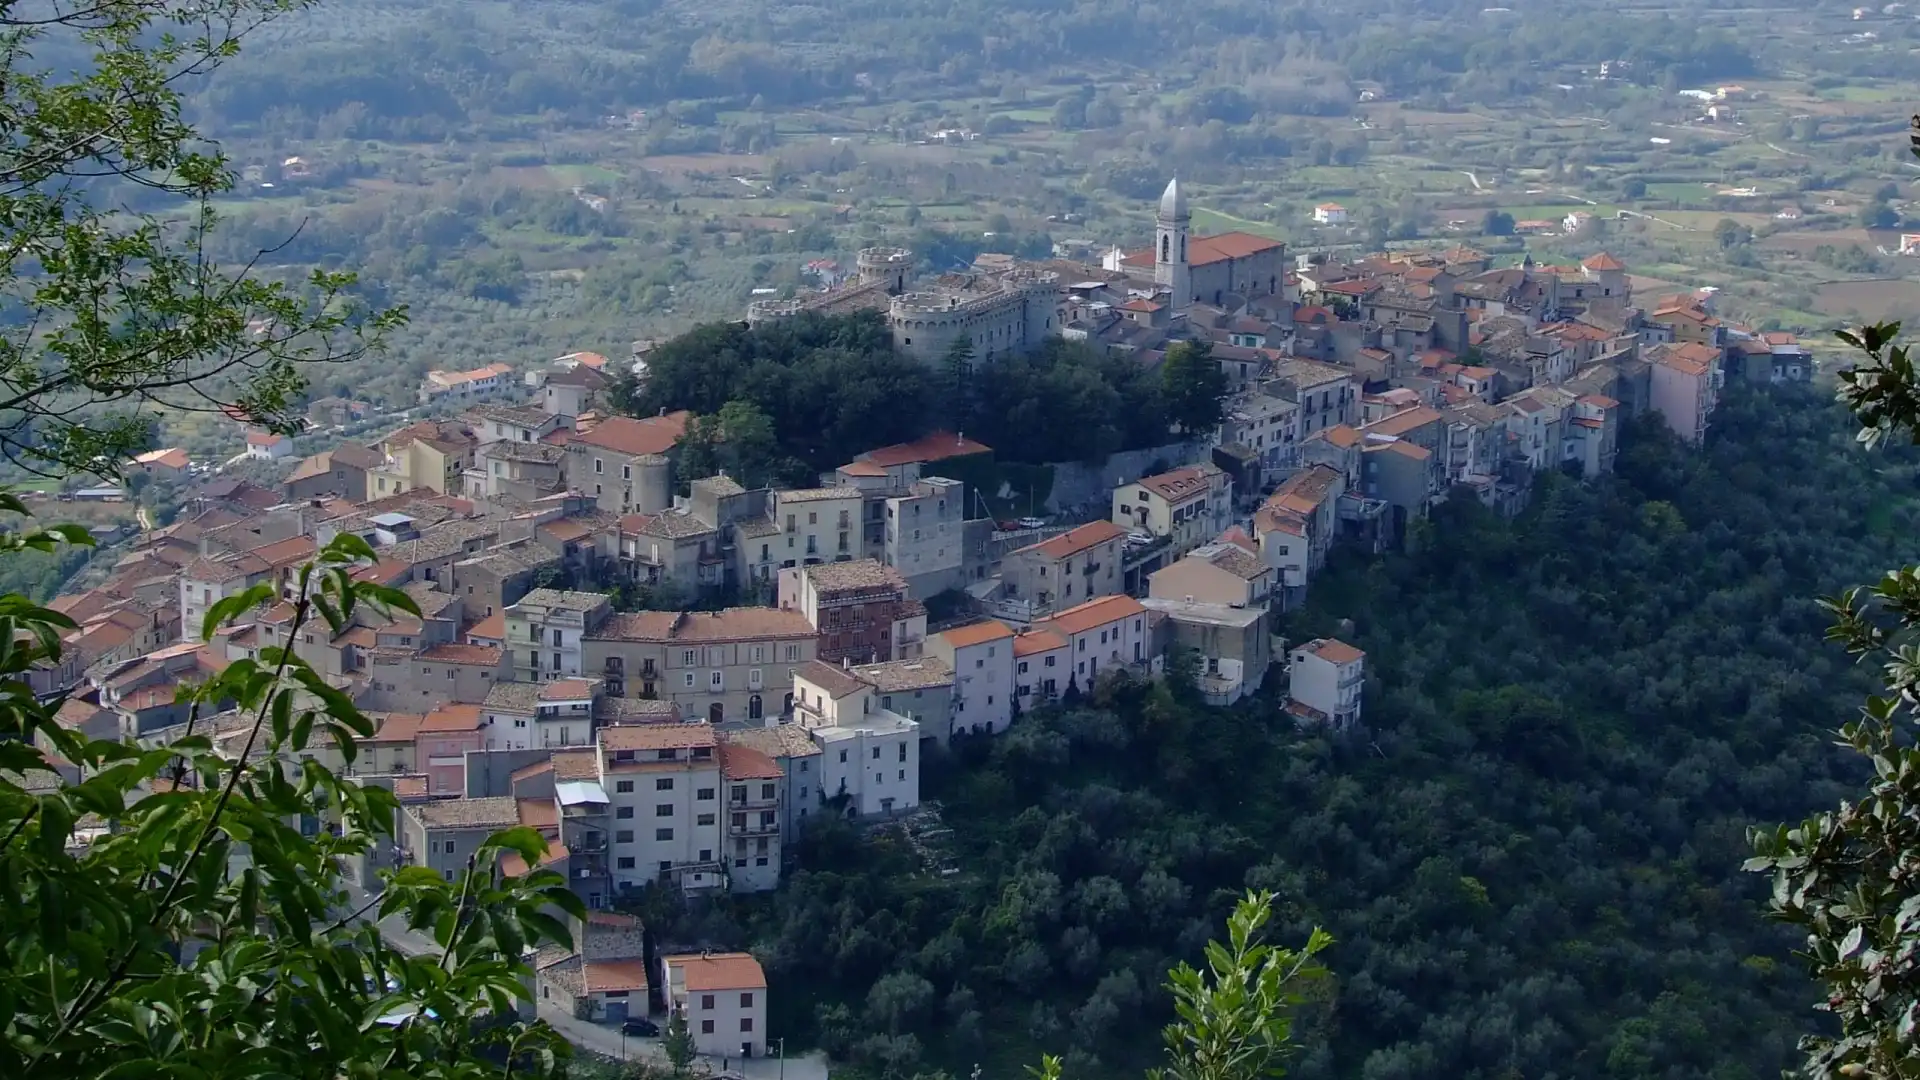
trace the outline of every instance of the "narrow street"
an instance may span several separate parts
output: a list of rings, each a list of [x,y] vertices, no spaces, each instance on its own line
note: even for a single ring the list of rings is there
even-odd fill
[[[617,1060],[654,1059],[665,1065],[664,1051],[658,1038],[624,1036],[617,1026],[580,1020],[568,1010],[542,1004],[538,1015],[577,1048]],[[782,1060],[778,1057],[753,1059],[700,1057],[693,1066],[695,1071],[717,1075],[724,1071],[753,1080],[828,1080],[828,1070],[825,1056],[816,1052]],[[391,947],[409,956],[439,953],[437,945],[425,936],[407,929],[397,917],[391,917],[377,924],[382,936]],[[371,897],[350,883],[342,883],[355,906],[366,904]],[[770,1040],[770,1047],[779,1048],[779,1039]],[[664,1027],[664,1016],[653,1018]]]

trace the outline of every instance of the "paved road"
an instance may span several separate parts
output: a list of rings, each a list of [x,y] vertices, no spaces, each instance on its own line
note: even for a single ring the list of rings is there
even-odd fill
[[[658,1038],[623,1037],[619,1027],[577,1019],[570,1011],[542,1003],[538,1015],[577,1048],[619,1060],[651,1058],[664,1062],[664,1052]],[[745,1076],[745,1080],[829,1080],[826,1058],[817,1052],[780,1061],[776,1058],[751,1059],[703,1057],[694,1065],[717,1075],[723,1071]],[[379,923],[380,933],[390,946],[406,955],[438,954],[438,945],[424,935],[408,930],[398,917],[391,917]],[[370,896],[347,882],[344,886],[355,905],[367,904]]]

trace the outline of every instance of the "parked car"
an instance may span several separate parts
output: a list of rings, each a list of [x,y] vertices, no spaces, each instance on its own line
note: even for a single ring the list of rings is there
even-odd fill
[[[659,1035],[659,1028],[654,1022],[646,1018],[641,1017],[637,1018],[628,1018],[623,1025],[623,1033],[629,1036],[653,1037]]]
[[[1017,520],[1016,524],[1023,529],[1036,529],[1044,527],[1047,523],[1046,519],[1037,517],[1024,517]]]

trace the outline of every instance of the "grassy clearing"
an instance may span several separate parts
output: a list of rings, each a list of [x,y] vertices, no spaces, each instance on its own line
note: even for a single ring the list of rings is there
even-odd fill
[[[1275,224],[1253,220],[1224,212],[1194,207],[1194,230],[1203,235],[1232,231],[1240,231],[1284,241],[1290,237],[1289,231]]]

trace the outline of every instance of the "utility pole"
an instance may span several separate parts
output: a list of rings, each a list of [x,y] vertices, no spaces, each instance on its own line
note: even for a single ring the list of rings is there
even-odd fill
[[[777,1040],[778,1044],[779,1080],[784,1080],[784,1036]]]

